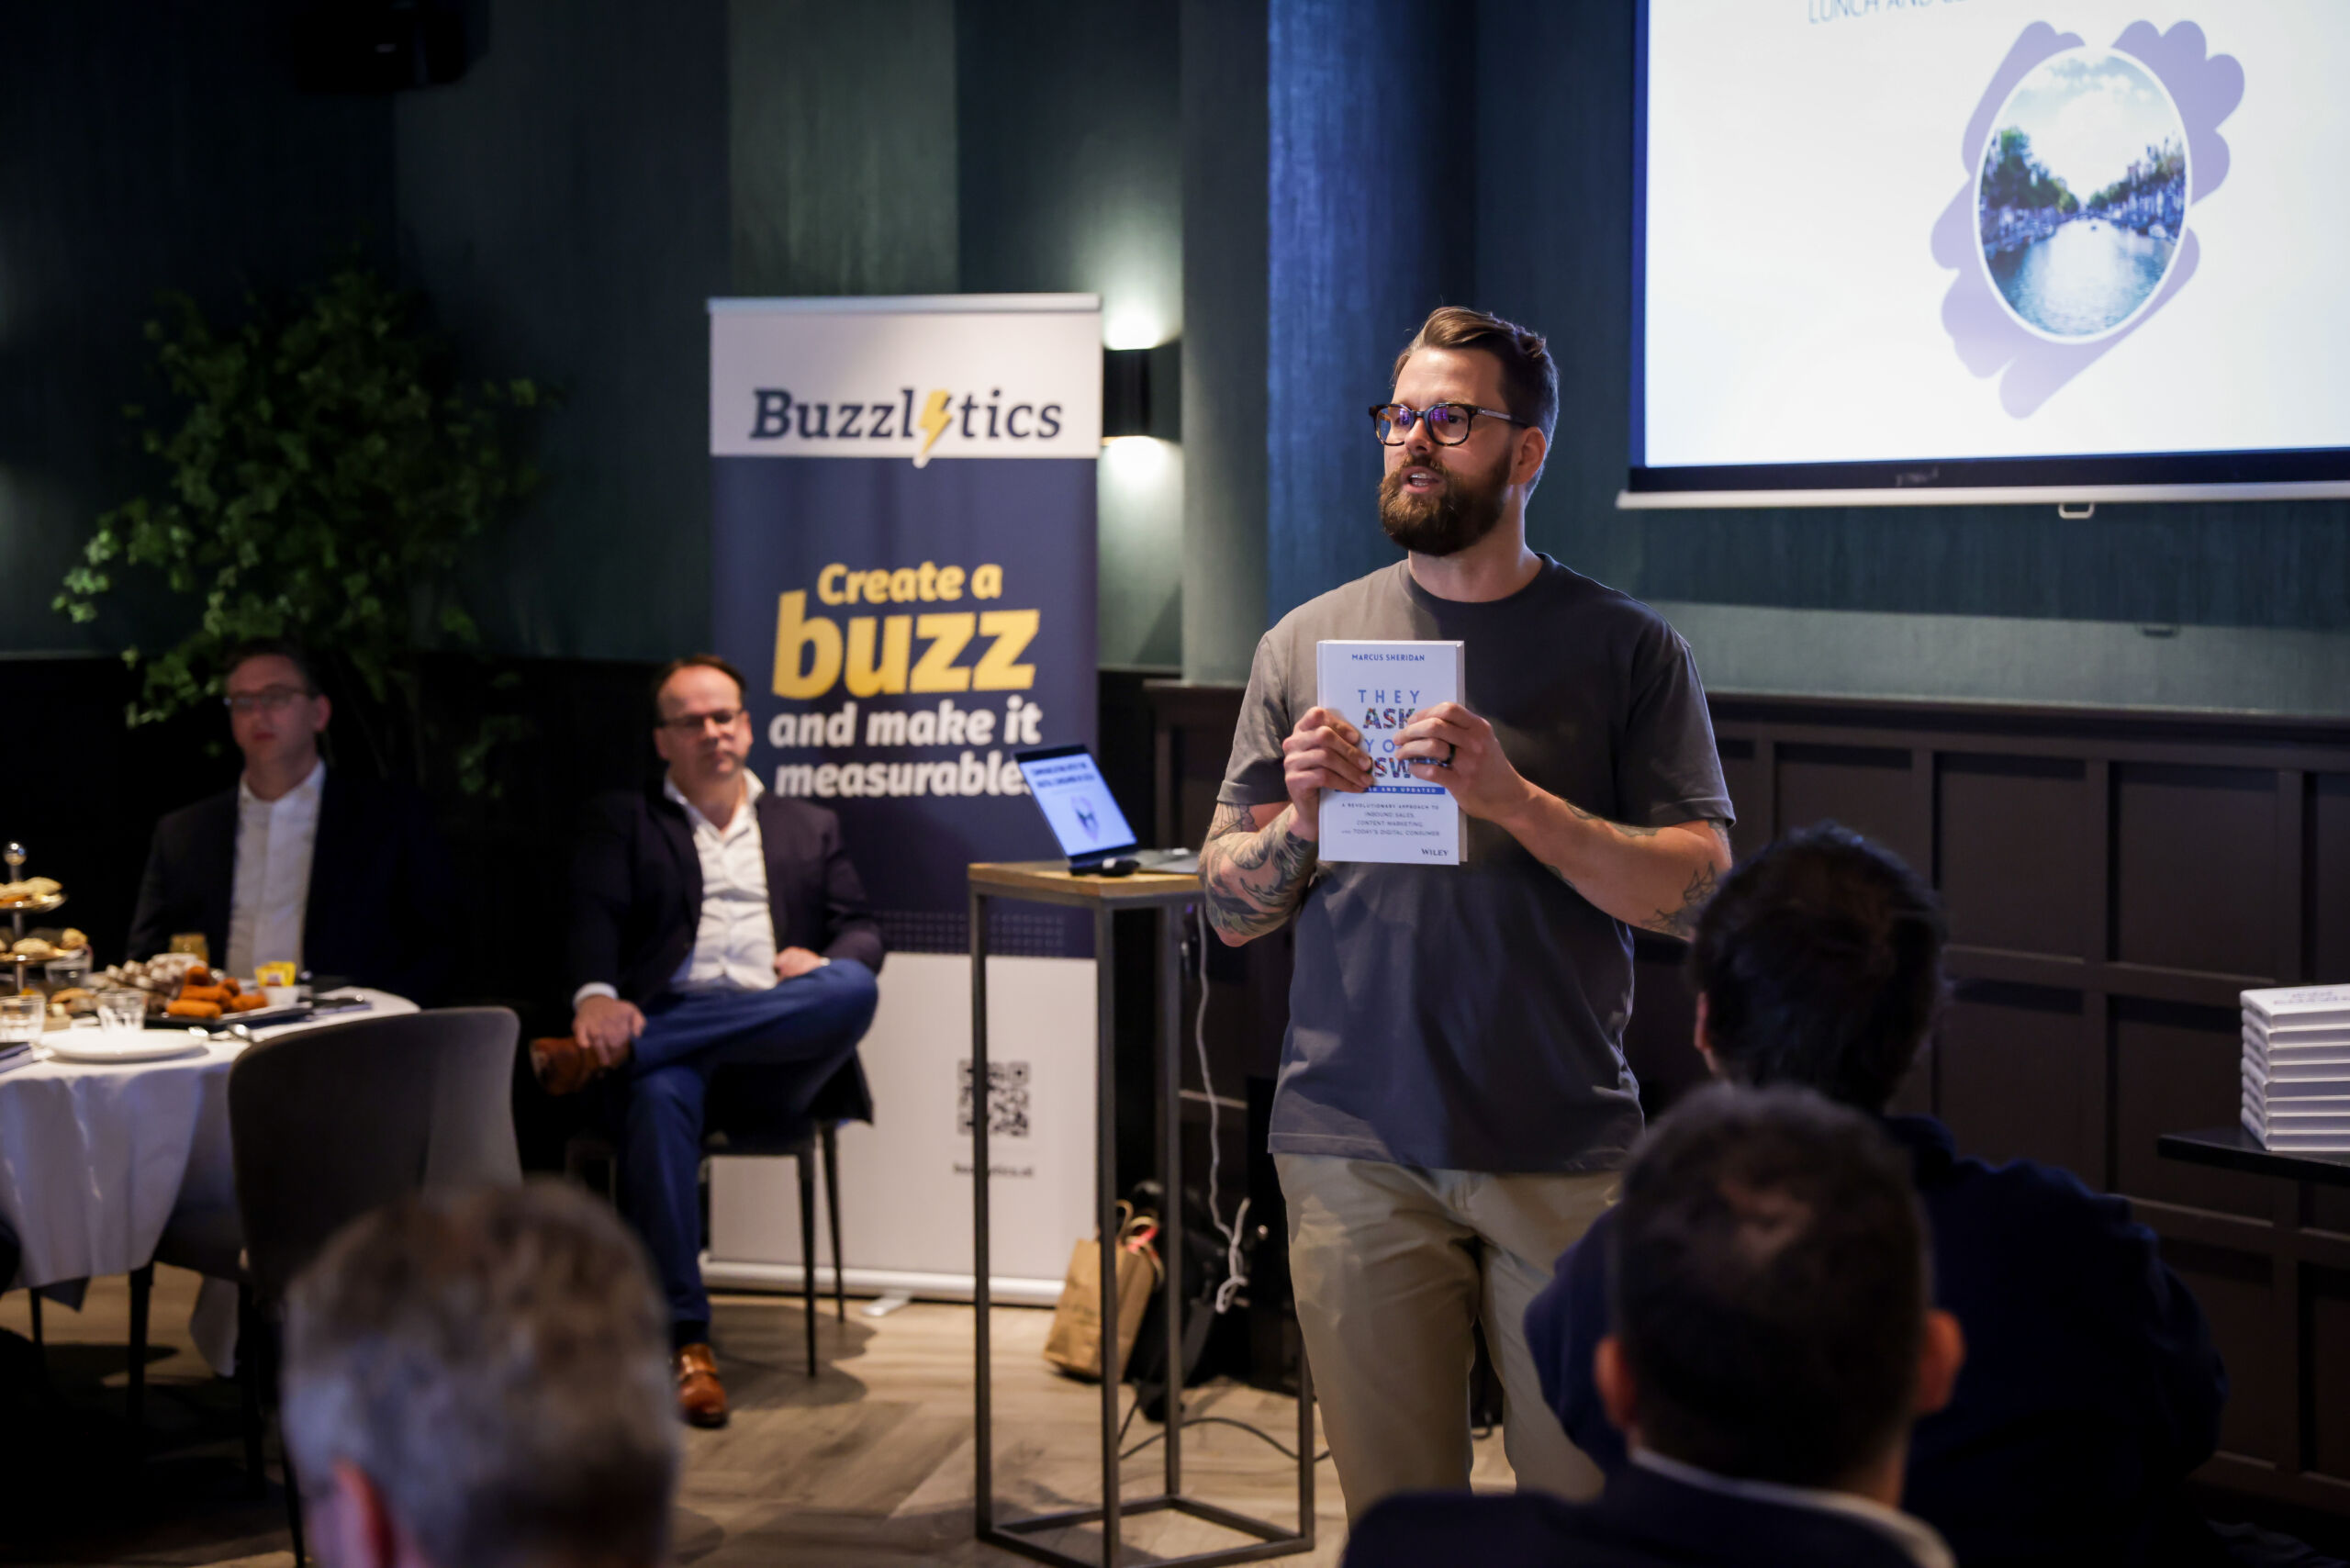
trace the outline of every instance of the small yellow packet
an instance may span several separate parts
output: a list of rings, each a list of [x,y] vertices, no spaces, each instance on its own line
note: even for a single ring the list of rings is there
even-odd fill
[[[257,967],[255,978],[258,985],[263,988],[294,986],[298,979],[296,964],[282,961],[262,964]]]

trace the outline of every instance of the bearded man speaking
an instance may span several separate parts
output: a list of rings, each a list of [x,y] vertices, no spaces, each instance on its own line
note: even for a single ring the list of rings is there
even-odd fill
[[[1621,1040],[1632,1002],[1632,928],[1684,936],[1729,857],[1725,830],[1732,816],[1699,679],[1686,644],[1653,610],[1527,547],[1524,510],[1541,474],[1558,405],[1556,368],[1539,335],[1477,310],[1436,310],[1397,358],[1391,400],[1370,410],[1384,455],[1380,521],[1406,559],[1299,606],[1261,638],[1202,868],[1214,927],[1235,946],[1296,921],[1291,1009],[1270,1135],[1286,1203],[1298,1317],[1350,1518],[1395,1491],[1469,1485],[1472,1327],[1481,1320],[1505,1387],[1505,1450],[1520,1484],[1581,1499],[1599,1480],[1543,1403],[1521,1319],[1558,1259],[1608,1203],[1642,1118]],[[1460,640],[1467,700],[1416,712],[1397,738],[1416,778],[1449,789],[1470,823],[1459,867],[1316,862],[1320,790],[1367,789],[1372,762],[1348,717],[1315,705],[1316,642],[1325,639]]]

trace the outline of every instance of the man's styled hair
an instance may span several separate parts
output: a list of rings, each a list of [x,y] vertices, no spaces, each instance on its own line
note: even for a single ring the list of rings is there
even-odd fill
[[[245,664],[260,657],[281,657],[294,665],[301,678],[306,695],[319,696],[321,688],[314,663],[306,648],[297,640],[285,637],[247,639],[232,646],[225,655],[221,669],[223,683]]]
[[[408,1200],[364,1216],[341,1231],[290,1291],[283,1419],[287,1447],[307,1492],[322,1492],[340,1461],[364,1472],[427,1559],[442,1568],[549,1568],[562,1563],[652,1565],[665,1561],[679,1452],[666,1357],[666,1318],[640,1246],[608,1207],[554,1182]]]
[[[1841,1484],[1886,1450],[1911,1418],[1930,1292],[1925,1225],[1914,1196],[1908,1159],[1868,1117],[1803,1090],[1712,1085],[1690,1096],[1650,1130],[1626,1176],[1614,1241],[1613,1324],[1634,1383],[1634,1415],[1646,1448],[1722,1476],[1819,1488]]]
[[[708,668],[726,675],[737,687],[738,703],[747,700],[747,684],[741,671],[728,660],[718,655],[708,653],[693,653],[673,659],[662,666],[652,681],[650,691],[656,717],[659,717],[661,695],[668,681],[677,673],[689,668]]]
[[[1732,870],[1699,917],[1688,960],[1692,980],[1707,1004],[1707,1040],[1727,1078],[1754,1085],[1797,1083],[1867,1111],[1881,1111],[1901,1084],[1937,1021],[1945,992],[1942,957],[1948,927],[1935,894],[1896,856],[1834,823],[1821,823],[1781,839]]]
[[[1433,310],[1396,358],[1390,383],[1399,380],[1411,355],[1421,349],[1479,350],[1495,355],[1503,368],[1504,403],[1508,412],[1541,431],[1547,442],[1553,435],[1559,402],[1557,368],[1541,334],[1486,312],[1463,307],[1445,306]]]

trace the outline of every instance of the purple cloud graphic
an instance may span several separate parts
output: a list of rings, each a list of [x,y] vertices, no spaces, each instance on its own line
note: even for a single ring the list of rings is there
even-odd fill
[[[2084,39],[2039,21],[2024,28],[1991,81],[1971,118],[1958,154],[1967,175],[1931,232],[1931,252],[1937,263],[1956,273],[1943,303],[1942,322],[1964,365],[1979,379],[2004,374],[1999,391],[2001,406],[2013,419],[2029,418],[2049,398],[2157,313],[2194,277],[2199,256],[2199,238],[2189,227],[2157,295],[2125,328],[2094,342],[2066,343],[2040,337],[2017,321],[1995,293],[1981,266],[1975,209],[1975,172],[1998,110],[2027,73],[2059,52],[2082,47]],[[2217,190],[2228,173],[2230,153],[2218,128],[2244,99],[2245,75],[2234,57],[2208,55],[2205,34],[2192,22],[2180,22],[2163,33],[2143,19],[2128,27],[2110,47],[2135,59],[2158,76],[2177,107],[2188,137],[2191,207]]]

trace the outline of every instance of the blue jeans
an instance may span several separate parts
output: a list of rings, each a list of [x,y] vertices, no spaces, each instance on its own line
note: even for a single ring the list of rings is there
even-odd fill
[[[711,1073],[722,1065],[755,1064],[796,1070],[787,1112],[799,1114],[834,1073],[851,1059],[874,1014],[878,991],[872,971],[856,960],[840,959],[767,991],[667,993],[644,1007],[646,1024],[628,1065],[621,1146],[622,1210],[643,1237],[661,1281],[679,1344],[707,1338],[711,1308],[699,1267],[701,1228],[699,1182],[707,1091]]]

